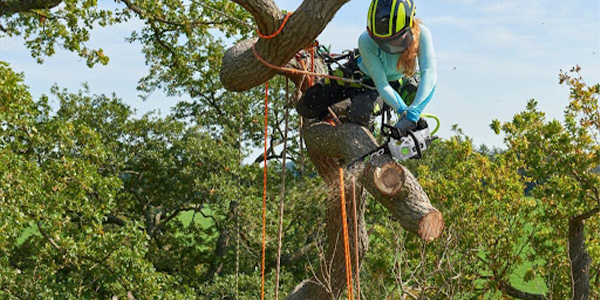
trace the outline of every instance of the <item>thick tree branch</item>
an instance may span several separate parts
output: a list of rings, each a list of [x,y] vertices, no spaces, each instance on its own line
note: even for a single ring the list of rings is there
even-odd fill
[[[107,224],[114,224],[119,226],[123,226],[125,225],[125,221],[117,217],[112,215],[108,215],[107,218],[107,220],[102,223]]]
[[[361,195],[358,207],[358,248],[359,256],[351,258],[352,264],[358,261],[359,265],[368,246],[368,238],[364,222],[365,190],[386,207],[403,227],[427,241],[433,240],[440,235],[444,225],[442,214],[431,205],[428,198],[417,181],[408,170],[398,164],[387,154],[375,155],[366,163],[358,163],[356,168],[345,169],[343,166],[364,154],[376,149],[378,145],[369,131],[359,125],[349,123],[335,126],[325,122],[316,122],[303,129],[302,133],[305,138],[308,151],[321,176],[329,186],[327,217],[327,231],[328,249],[320,268],[315,274],[316,278],[303,281],[288,297],[287,300],[314,299],[338,299],[345,288],[345,256],[342,244],[340,204],[340,165],[343,169],[344,178],[357,177],[357,195]],[[351,252],[354,257],[354,226],[348,226]],[[346,186],[346,199],[352,199],[352,190]],[[347,200],[347,211],[351,210],[350,201]],[[346,179],[344,185],[349,184],[350,180]]]
[[[50,9],[55,7],[62,3],[62,0],[14,0],[12,1],[0,1],[0,16],[9,16],[18,13],[25,12],[38,9]]]
[[[272,0],[231,0],[231,1],[240,5],[253,16],[258,28],[262,33],[267,34],[273,32],[278,28],[280,23],[276,22],[283,19],[284,15],[277,6]]]
[[[286,64],[302,49],[313,42],[333,18],[335,14],[348,0],[305,0],[290,18],[280,34],[271,39],[259,39],[255,38],[243,41],[228,49],[223,58],[220,76],[225,88],[232,91],[243,91],[262,84],[279,72],[266,66],[256,59],[251,48],[256,42],[256,49],[259,55],[272,64],[282,66]],[[277,8],[272,1],[264,0],[253,1],[245,0],[234,0],[245,8],[254,16],[260,30],[263,34],[270,34],[276,31],[282,23],[284,16]]]
[[[595,215],[595,214],[600,213],[600,206],[599,206],[583,214],[573,217],[572,220],[574,222],[584,221],[590,218]]]
[[[360,196],[358,214],[358,246],[359,257],[351,259],[353,265],[357,260],[360,264],[368,246],[368,238],[363,217],[366,197],[363,188],[369,192],[378,201],[384,205],[404,228],[416,234],[426,241],[431,241],[440,235],[444,225],[442,214],[431,205],[427,196],[414,176],[406,169],[398,164],[387,154],[375,155],[366,163],[360,162],[354,167],[347,169],[344,166],[364,154],[370,152],[378,147],[374,138],[368,130],[359,125],[349,123],[333,126],[325,122],[316,122],[302,129],[302,133],[305,139],[308,151],[321,176],[329,186],[327,217],[327,231],[328,249],[320,268],[315,274],[316,278],[303,281],[288,297],[287,300],[314,299],[337,299],[345,288],[344,250],[342,245],[340,203],[340,165],[344,171],[344,178],[356,177]],[[349,229],[351,253],[354,253],[354,229],[351,225]],[[346,186],[346,199],[352,199],[352,190]],[[343,183],[350,183],[349,179]],[[351,207],[346,207],[349,212]]]
[[[547,299],[545,295],[541,294],[535,294],[526,292],[519,290],[508,283],[503,281],[502,281],[500,282],[499,283],[499,289],[505,294],[514,298],[525,300],[542,300]]]

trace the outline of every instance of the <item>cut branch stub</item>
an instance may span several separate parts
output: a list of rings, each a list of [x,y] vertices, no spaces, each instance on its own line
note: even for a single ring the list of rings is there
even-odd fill
[[[404,185],[405,177],[404,170],[394,163],[389,163],[375,169],[374,174],[374,182],[376,186],[384,195],[391,196],[396,195]]]
[[[442,213],[436,210],[430,212],[423,216],[419,222],[418,227],[418,234],[423,240],[427,241],[431,241],[435,239],[440,235],[442,231],[444,226],[444,222]]]

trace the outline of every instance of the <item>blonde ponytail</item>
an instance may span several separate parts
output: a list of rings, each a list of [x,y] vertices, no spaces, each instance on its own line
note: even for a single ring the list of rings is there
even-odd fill
[[[421,23],[420,19],[415,19],[411,28],[413,40],[411,44],[407,50],[402,54],[398,61],[397,65],[397,69],[403,73],[404,75],[409,77],[414,75],[416,72],[416,68],[417,58],[419,50],[420,44],[420,35],[421,31],[419,26]]]

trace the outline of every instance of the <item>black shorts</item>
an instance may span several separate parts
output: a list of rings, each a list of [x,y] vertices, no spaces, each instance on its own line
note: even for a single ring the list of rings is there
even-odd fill
[[[328,107],[345,100],[349,98],[350,104],[346,113],[346,119],[350,122],[366,126],[370,125],[374,116],[383,110],[383,102],[376,90],[365,87],[357,87],[339,83],[335,81],[329,81],[326,83],[322,80],[317,83],[308,89],[300,100],[296,108],[299,114],[306,118],[324,118],[328,113]],[[389,82],[396,90],[399,86],[399,82]],[[365,85],[374,86],[373,82],[365,81]]]

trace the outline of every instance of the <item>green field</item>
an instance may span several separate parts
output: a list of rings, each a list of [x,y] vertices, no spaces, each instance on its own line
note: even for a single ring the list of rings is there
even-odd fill
[[[546,294],[548,290],[545,283],[542,278],[536,277],[532,280],[528,282],[523,281],[524,276],[528,269],[532,267],[532,262],[525,262],[516,269],[516,270],[510,277],[510,282],[516,289],[527,292],[537,294]]]
[[[202,214],[198,213],[196,213],[193,211],[184,211],[179,215],[178,219],[182,222],[185,227],[189,226],[193,219],[196,224],[200,225],[204,228],[207,228],[213,225],[215,223],[209,218],[205,218]],[[211,210],[207,208],[202,210],[205,215],[209,215],[211,214]]]

